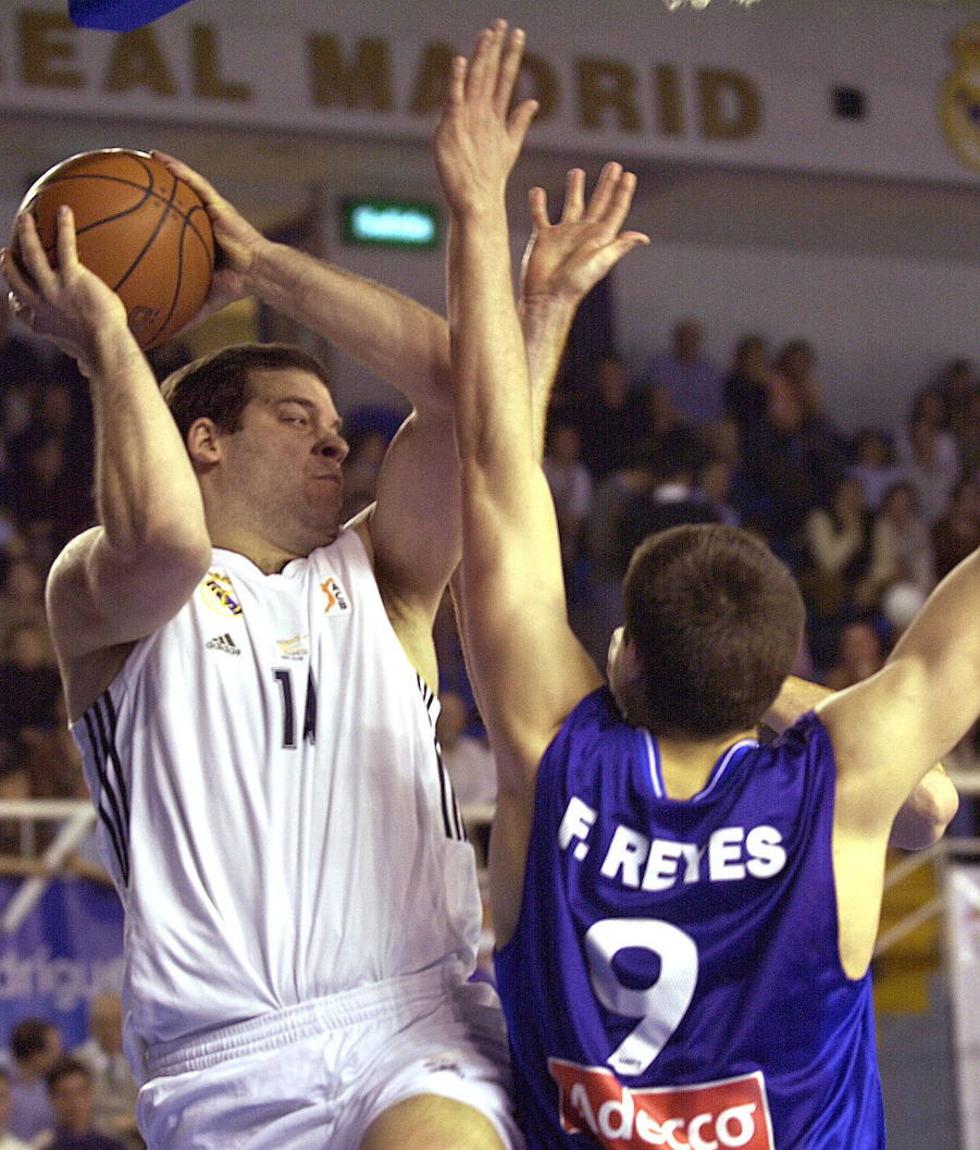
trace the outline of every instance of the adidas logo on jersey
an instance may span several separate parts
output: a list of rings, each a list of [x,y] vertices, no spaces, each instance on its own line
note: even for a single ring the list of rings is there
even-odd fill
[[[236,644],[230,634],[225,633],[210,640],[205,644],[206,648],[234,655],[239,655],[243,652]]]

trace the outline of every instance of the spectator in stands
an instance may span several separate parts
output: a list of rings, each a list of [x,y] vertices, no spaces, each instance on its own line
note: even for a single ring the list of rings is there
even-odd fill
[[[719,522],[738,527],[741,522],[741,515],[731,502],[731,497],[734,474],[733,464],[726,458],[710,454],[702,463],[697,474],[695,488],[695,496],[709,506]]]
[[[805,555],[799,581],[809,613],[815,620],[837,625],[856,610],[864,608],[868,602],[867,577],[871,562],[872,540],[872,516],[865,503],[862,486],[856,478],[844,476],[839,479],[829,501],[809,512],[804,522],[803,533]],[[817,655],[825,654],[825,646]]]
[[[136,1122],[136,1107],[138,1088],[122,1049],[122,1008],[119,996],[115,994],[101,994],[91,1000],[88,1011],[88,1040],[72,1052],[73,1057],[86,1065],[91,1073],[94,1088],[93,1121],[97,1129],[119,1138],[134,1150],[142,1145]]]
[[[44,543],[37,556],[45,568],[64,544],[93,520],[93,509],[89,485],[80,486],[67,468],[63,438],[51,432],[31,440],[30,448],[25,451],[23,464],[9,479],[9,505],[21,530],[36,539],[42,537],[39,529],[43,528]]]
[[[922,602],[936,583],[933,550],[929,527],[918,511],[918,493],[910,482],[902,481],[893,485],[884,496],[872,528],[872,557],[869,577],[871,602],[879,602],[890,589],[900,584],[917,592]]]
[[[10,1074],[4,1069],[0,1068],[0,1150],[30,1150],[29,1145],[9,1132],[9,1121],[11,1105],[11,1095]]]
[[[49,641],[46,629],[34,623],[21,623],[10,632],[8,657],[0,664],[0,739],[8,751],[10,761],[18,765],[25,765],[32,742],[39,733],[49,731],[54,727],[58,700],[61,695],[60,679],[57,670],[49,662]]]
[[[4,299],[4,306],[0,307],[0,397],[0,441],[7,442],[25,429],[29,422],[34,398],[48,376],[47,362],[33,345],[12,329],[9,310]]]
[[[903,472],[896,462],[894,448],[890,437],[878,428],[864,428],[855,435],[852,442],[854,461],[848,469],[848,473],[856,478],[861,484],[867,506],[871,511],[877,511],[886,491],[903,478]]]
[[[825,684],[834,690],[840,690],[859,682],[881,669],[885,656],[881,635],[870,619],[860,618],[845,624],[841,630],[838,643],[838,659],[824,677]]]
[[[907,427],[899,435],[897,441],[898,459],[907,477],[917,491],[921,513],[929,523],[935,522],[944,512],[952,489],[959,476],[960,469],[957,443],[952,434],[944,429],[945,408],[937,392],[932,390],[921,393],[913,402]]]
[[[952,490],[946,512],[933,524],[931,533],[935,562],[935,576],[940,579],[980,544],[980,476],[962,478]]]
[[[780,557],[793,564],[795,539],[808,512],[816,505],[829,503],[836,484],[845,469],[845,464],[833,441],[823,434],[821,427],[811,428],[798,392],[782,374],[773,372],[767,380],[768,396],[766,418],[747,430],[742,447],[739,506],[745,526],[760,529]]]
[[[956,439],[962,474],[980,481],[980,384],[969,395],[966,407],[966,415]]]
[[[805,419],[809,420],[821,415],[824,410],[823,390],[815,376],[816,355],[812,345],[806,340],[797,338],[786,343],[779,351],[774,362],[775,370],[784,376],[795,393],[802,407]]]
[[[947,426],[958,438],[969,417],[969,409],[972,397],[980,387],[980,377],[972,360],[965,358],[954,358],[947,362],[939,373],[934,386],[946,405],[947,413]]]
[[[765,418],[767,405],[767,380],[770,369],[767,341],[760,334],[749,334],[742,337],[736,345],[730,372],[723,385],[724,414],[735,422],[743,436],[747,430]]]
[[[47,623],[44,602],[44,575],[31,558],[23,556],[10,559],[7,563],[0,592],[0,663],[8,657],[11,636],[14,629],[24,623],[43,629],[47,636]],[[48,641],[47,646],[47,663],[54,665],[53,652]]]
[[[95,1093],[93,1076],[85,1062],[72,1058],[61,1058],[47,1075],[47,1086],[54,1119],[53,1129],[37,1141],[38,1150],[128,1150],[121,1142],[96,1130],[93,1120]]]
[[[684,524],[718,522],[718,515],[696,490],[695,481],[704,459],[704,451],[694,429],[681,425],[667,433],[660,441],[656,455],[651,458],[654,481],[650,492],[634,496],[624,509],[618,547],[620,558],[620,571],[624,574],[635,547],[649,535],[667,528]]]
[[[582,445],[582,459],[596,482],[624,465],[646,433],[646,410],[642,398],[630,391],[625,365],[619,355],[605,355],[597,364],[593,380],[573,402],[572,417],[579,431]]]
[[[723,414],[723,386],[721,374],[715,366],[703,353],[703,331],[699,322],[691,317],[677,323],[672,332],[672,351],[654,358],[646,369],[642,382],[646,389],[662,389],[670,398],[674,406],[690,420],[698,422],[712,422]]]
[[[576,564],[579,555],[583,527],[590,510],[593,493],[593,484],[591,476],[581,457],[581,441],[578,429],[570,420],[560,416],[549,423],[546,447],[542,465],[555,507],[567,584],[573,588]]]
[[[29,1142],[53,1124],[54,1116],[45,1079],[62,1055],[61,1037],[56,1027],[42,1018],[28,1017],[16,1024],[10,1035],[9,1044],[12,1061],[10,1080],[11,1105],[8,1129],[17,1137]]]

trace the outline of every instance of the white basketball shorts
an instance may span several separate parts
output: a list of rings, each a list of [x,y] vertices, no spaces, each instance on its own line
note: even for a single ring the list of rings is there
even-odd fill
[[[512,1113],[506,1032],[495,992],[488,984],[464,982],[457,963],[358,988],[209,1032],[195,1040],[157,1045],[146,1052],[147,1081],[139,1093],[138,1123],[150,1150],[356,1150],[373,1121],[396,1103],[421,1094],[436,1094],[474,1107],[492,1122],[507,1150],[522,1150],[523,1142]]]

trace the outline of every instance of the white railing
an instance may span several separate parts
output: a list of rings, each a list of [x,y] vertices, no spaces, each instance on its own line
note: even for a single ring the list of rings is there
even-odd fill
[[[56,821],[62,823],[54,838],[38,860],[38,869],[41,873],[27,876],[0,914],[0,936],[15,932],[40,899],[60,866],[90,832],[96,821],[96,813],[91,803],[85,800],[28,800],[0,800],[0,820],[18,821],[21,826],[22,853],[29,858],[34,850],[23,851],[23,843],[35,843],[34,831],[36,823]],[[30,834],[25,834],[25,827],[29,828]]]

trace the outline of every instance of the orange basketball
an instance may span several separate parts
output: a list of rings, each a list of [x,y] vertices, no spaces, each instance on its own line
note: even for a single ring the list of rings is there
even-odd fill
[[[164,343],[190,320],[208,295],[214,268],[214,240],[207,211],[197,193],[148,153],[124,149],[108,149],[77,154],[50,169],[29,190],[20,209],[33,211],[44,248],[52,262],[56,262],[57,209],[66,203],[74,213],[79,260],[118,293],[127,308],[129,327],[142,348],[149,349]]]

